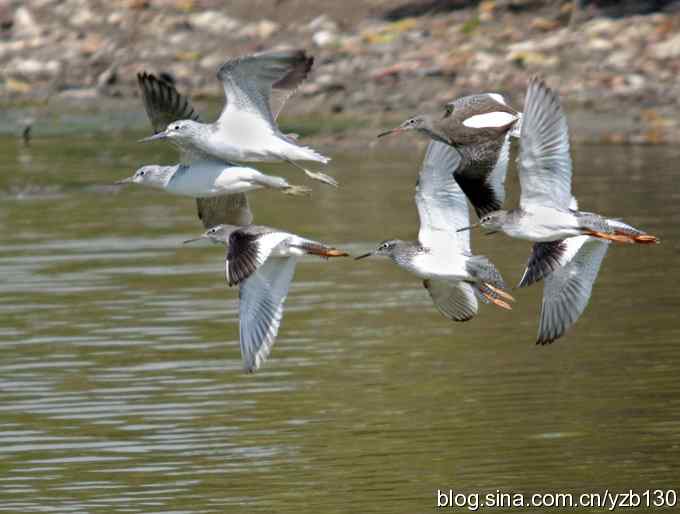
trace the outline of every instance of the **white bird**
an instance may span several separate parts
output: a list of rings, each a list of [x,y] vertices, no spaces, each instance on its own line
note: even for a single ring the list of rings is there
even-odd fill
[[[133,176],[117,182],[117,184],[134,183],[164,190],[173,194],[201,198],[218,196],[227,194],[242,193],[264,188],[274,189],[290,195],[306,195],[311,192],[310,188],[290,184],[283,178],[266,175],[252,168],[232,165],[214,160],[200,160],[189,165],[179,164],[171,166],[149,165],[139,168]]]
[[[510,309],[510,305],[505,300],[513,300],[512,296],[503,290],[505,285],[500,274],[486,257],[471,254],[469,232],[458,233],[456,229],[469,223],[468,205],[465,195],[450,172],[459,165],[460,155],[453,147],[435,140],[429,144],[417,184],[415,198],[420,221],[420,228],[417,241],[388,240],[380,244],[374,251],[361,255],[357,259],[378,255],[390,257],[396,264],[421,278],[438,310],[446,317],[455,321],[468,321],[478,312],[478,298],[485,302],[490,302],[501,308]]]
[[[313,64],[313,58],[307,56],[303,50],[286,50],[255,54],[226,61],[219,69],[217,75],[224,88],[226,103],[218,119],[213,124],[200,123],[192,116],[170,120],[165,130],[142,140],[147,141],[169,139],[189,151],[231,162],[287,162],[301,169],[311,178],[337,187],[337,182],[331,177],[322,173],[309,171],[294,161],[313,161],[326,164],[330,159],[308,147],[299,145],[294,138],[281,132],[275,121],[283,105],[307,76]],[[140,74],[140,83],[144,80]]]
[[[239,285],[239,329],[241,353],[245,369],[250,372],[257,370],[268,357],[277,336],[283,315],[283,308],[294,273],[297,260],[303,255],[314,255],[326,258],[348,256],[348,254],[315,241],[269,227],[254,225],[239,227],[231,225],[219,225],[211,228],[198,238],[186,242],[203,239],[226,245],[225,276],[229,286]]]
[[[578,319],[584,311],[590,299],[592,288],[610,241],[645,244],[657,243],[658,239],[618,220],[606,218],[594,213],[579,211],[576,201],[571,192],[572,167],[566,118],[560,106],[558,95],[535,77],[530,81],[525,103],[520,138],[519,173],[521,189],[520,207],[509,211],[499,210],[483,216],[477,225],[493,231],[502,231],[512,237],[534,241],[533,249],[519,287],[524,287],[544,279],[544,287],[539,326],[537,344],[550,343],[562,336]]]
[[[199,217],[206,228],[221,224],[247,225],[253,222],[253,218],[245,192],[263,187],[279,189],[290,194],[305,194],[309,189],[288,184],[284,179],[265,175],[254,169],[236,165],[200,154],[177,143],[183,165],[161,166],[153,165],[140,168],[133,176],[118,182],[123,183],[133,182],[164,189],[172,193],[189,196],[196,198]],[[188,99],[179,94],[172,84],[149,74],[142,73],[137,76],[145,109],[155,133],[172,120],[183,117],[198,119],[198,115]]]

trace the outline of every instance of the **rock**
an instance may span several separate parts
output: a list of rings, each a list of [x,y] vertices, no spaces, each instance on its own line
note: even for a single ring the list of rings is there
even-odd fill
[[[547,31],[551,31],[558,28],[560,24],[558,20],[545,18],[541,17],[537,17],[532,20],[530,24],[531,28],[547,32]]]
[[[328,16],[324,14],[315,18],[310,22],[306,25],[305,29],[310,32],[314,32],[322,30],[326,31],[337,32],[338,28],[337,23]]]
[[[40,35],[41,31],[40,27],[31,12],[26,8],[22,6],[17,9],[14,15],[13,24],[13,32],[15,36],[25,38],[34,37]]]
[[[535,51],[513,51],[507,57],[507,59],[521,66],[538,67],[555,67],[559,62],[559,57],[555,55],[549,56],[544,53]]]
[[[107,69],[98,76],[96,84],[97,89],[101,91],[112,85],[116,83],[117,79],[117,66],[114,64]]]
[[[207,31],[216,34],[224,34],[237,29],[240,27],[241,23],[240,21],[230,17],[216,10],[209,10],[194,14],[188,16],[188,20],[191,25],[197,29]]]
[[[214,53],[215,54],[210,54],[202,58],[199,62],[199,67],[209,70],[216,70],[223,64],[226,59],[225,55]]]
[[[238,36],[243,37],[256,37],[262,39],[266,39],[279,29],[279,25],[273,21],[267,20],[262,20],[256,23],[251,23],[246,25],[238,32]]]
[[[41,61],[34,59],[15,58],[9,62],[6,68],[6,73],[9,75],[19,75],[28,78],[50,78],[56,76],[61,70],[61,64],[58,60]]]
[[[668,59],[680,57],[680,34],[677,34],[669,39],[662,43],[658,43],[652,47],[651,52],[652,55],[660,59]]]
[[[588,49],[596,51],[610,51],[614,46],[610,40],[598,37],[589,40],[586,45]]]
[[[86,6],[82,6],[74,12],[73,16],[70,17],[70,24],[74,26],[74,27],[83,28],[91,26],[97,23],[100,17],[97,15],[90,9]]]
[[[319,47],[323,47],[334,46],[339,44],[339,39],[338,34],[334,32],[329,30],[322,30],[317,32],[312,36],[312,40],[315,45]]]

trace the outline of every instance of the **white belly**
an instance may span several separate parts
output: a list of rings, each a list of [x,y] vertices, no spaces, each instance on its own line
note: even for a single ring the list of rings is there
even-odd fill
[[[571,212],[544,207],[540,207],[524,213],[521,217],[519,223],[504,227],[504,232],[511,237],[537,242],[541,242],[554,241],[570,237],[576,236],[581,234],[576,218]]]
[[[241,167],[201,165],[197,166],[192,165],[191,169],[172,179],[168,185],[167,190],[176,194],[198,198],[203,197],[210,197],[252,191],[262,187],[250,180],[258,172],[249,168]]]
[[[448,255],[444,256],[436,253],[422,253],[417,255],[406,265],[399,263],[402,267],[406,268],[417,276],[424,279],[436,279],[462,281],[470,278],[465,267],[465,260],[463,256],[459,255]]]

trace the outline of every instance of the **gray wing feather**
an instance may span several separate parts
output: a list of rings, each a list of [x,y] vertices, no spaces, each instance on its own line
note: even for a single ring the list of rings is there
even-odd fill
[[[478,312],[478,302],[474,291],[471,285],[463,282],[456,282],[433,280],[430,279],[423,282],[424,286],[428,291],[432,299],[434,304],[441,314],[454,321],[467,321],[473,318]]]
[[[577,321],[584,311],[590,299],[592,288],[609,245],[608,241],[586,236],[578,236],[578,238],[571,238],[566,241],[580,240],[581,247],[576,252],[572,260],[562,267],[554,271],[544,279],[544,290],[540,318],[537,344],[545,344],[550,343],[562,336],[567,329]]]
[[[245,369],[251,372],[256,371],[269,356],[280,326],[283,314],[283,307],[295,270],[296,260],[295,256],[286,258],[275,258],[267,260],[257,271],[241,284],[239,293],[240,303],[240,321],[239,325],[241,353]]]
[[[532,204],[548,205],[560,208],[568,208],[571,200],[571,187],[572,169],[567,122],[561,107],[557,93],[548,88],[541,80],[532,77],[528,88],[521,127],[519,165],[519,174],[521,189],[520,206],[525,209],[530,208]]]
[[[510,148],[510,139],[511,135],[509,131],[504,140],[496,164],[487,179],[488,184],[493,192],[495,197],[502,207],[505,201],[505,189],[504,185],[506,179],[509,160]]]
[[[232,194],[214,197],[198,198],[196,200],[198,216],[206,228],[210,228],[214,226],[222,224],[243,226],[252,224],[253,220],[253,216],[249,204],[248,199],[245,193],[236,193]]]
[[[155,134],[162,131],[173,121],[188,119],[199,121],[199,116],[187,98],[180,94],[173,85],[146,72],[142,72],[137,75],[139,87],[146,112]]]
[[[240,110],[246,110],[257,113],[273,125],[275,120],[288,97],[295,91],[300,83],[305,79],[313,64],[313,58],[307,56],[303,50],[287,50],[261,53],[229,60],[222,65],[218,71],[218,79],[223,83],[226,99],[226,104],[220,118],[225,114],[230,103]],[[277,91],[274,100],[274,105],[270,105],[273,89]]]
[[[427,247],[446,247],[446,250],[469,251],[469,231],[457,233],[456,230],[469,225],[469,217],[467,200],[465,195],[456,181],[453,177],[453,173],[460,163],[461,159],[459,154],[452,146],[436,141],[429,144],[417,184],[415,198],[420,220],[420,229],[418,237],[421,244]]]

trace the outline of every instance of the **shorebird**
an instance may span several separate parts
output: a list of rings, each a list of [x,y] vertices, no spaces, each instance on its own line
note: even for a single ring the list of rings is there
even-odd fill
[[[469,199],[479,217],[501,208],[505,195],[504,185],[508,164],[511,136],[518,137],[521,123],[521,113],[509,106],[503,96],[497,93],[487,93],[463,97],[446,104],[445,113],[440,120],[428,115],[421,115],[408,119],[398,127],[379,134],[378,137],[414,130],[423,134],[432,139],[453,146],[459,153],[461,158],[456,167],[450,170],[461,188]]]
[[[207,239],[226,246],[225,277],[229,286],[239,285],[239,324],[240,346],[244,367],[249,373],[257,370],[269,356],[280,326],[283,314],[283,308],[294,273],[297,260],[303,255],[314,255],[325,258],[349,256],[344,252],[315,241],[287,232],[264,226],[252,225],[241,227],[230,225],[219,225],[211,228],[198,238],[185,241],[187,243],[202,239]]]
[[[472,254],[470,250],[469,232],[459,233],[455,230],[469,223],[467,200],[463,192],[450,175],[450,171],[461,159],[454,148],[434,140],[428,147],[416,188],[415,200],[420,220],[420,228],[417,241],[386,240],[373,251],[355,258],[360,259],[374,255],[386,256],[401,267],[421,278],[437,309],[446,317],[455,321],[468,321],[478,312],[478,298],[502,308],[512,309],[507,301],[514,301],[511,295],[504,291],[505,285],[500,274],[486,257]]]
[[[140,168],[133,176],[119,183],[136,182],[165,189],[173,193],[196,197],[198,215],[206,229],[221,224],[247,225],[252,223],[253,218],[245,192],[235,192],[240,189],[247,190],[268,187],[295,194],[303,194],[308,190],[299,186],[286,185],[284,179],[265,175],[251,168],[239,166],[207,156],[183,144],[181,140],[173,140],[180,153],[182,164],[174,166],[153,166]],[[153,129],[156,133],[173,120],[180,118],[190,118],[198,121],[199,116],[187,98],[183,97],[170,82],[146,73],[140,73],[137,78],[146,112]]]
[[[521,126],[519,165],[519,175],[521,188],[520,207],[509,211],[501,210],[484,215],[477,224],[459,229],[459,233],[479,225],[493,232],[501,231],[512,237],[534,242],[532,253],[518,287],[525,287],[545,278],[537,344],[548,344],[562,336],[568,328],[576,322],[587,306],[597,274],[610,242],[649,244],[658,242],[657,238],[618,220],[579,210],[571,191],[572,166],[566,118],[561,108],[558,95],[537,78],[532,78],[529,83]]]
[[[139,168],[133,176],[117,182],[117,184],[133,183],[161,189],[174,194],[197,198],[218,196],[227,194],[242,193],[264,188],[274,189],[290,195],[306,195],[311,192],[310,188],[290,184],[283,178],[266,175],[252,168],[237,166],[214,160],[200,160],[189,165],[179,164],[172,166],[149,165]]]
[[[331,160],[308,147],[299,145],[294,138],[281,132],[276,122],[279,113],[285,102],[307,76],[313,64],[313,57],[308,57],[303,50],[286,50],[254,54],[226,61],[219,69],[217,75],[224,88],[226,103],[218,119],[213,123],[201,123],[193,116],[171,119],[164,130],[141,141],[169,139],[183,148],[199,154],[231,162],[277,162],[284,161],[304,171],[311,178],[336,187],[338,183],[331,177],[322,173],[309,171],[294,161],[313,161],[325,164]],[[147,82],[143,75],[139,75],[140,83]]]

